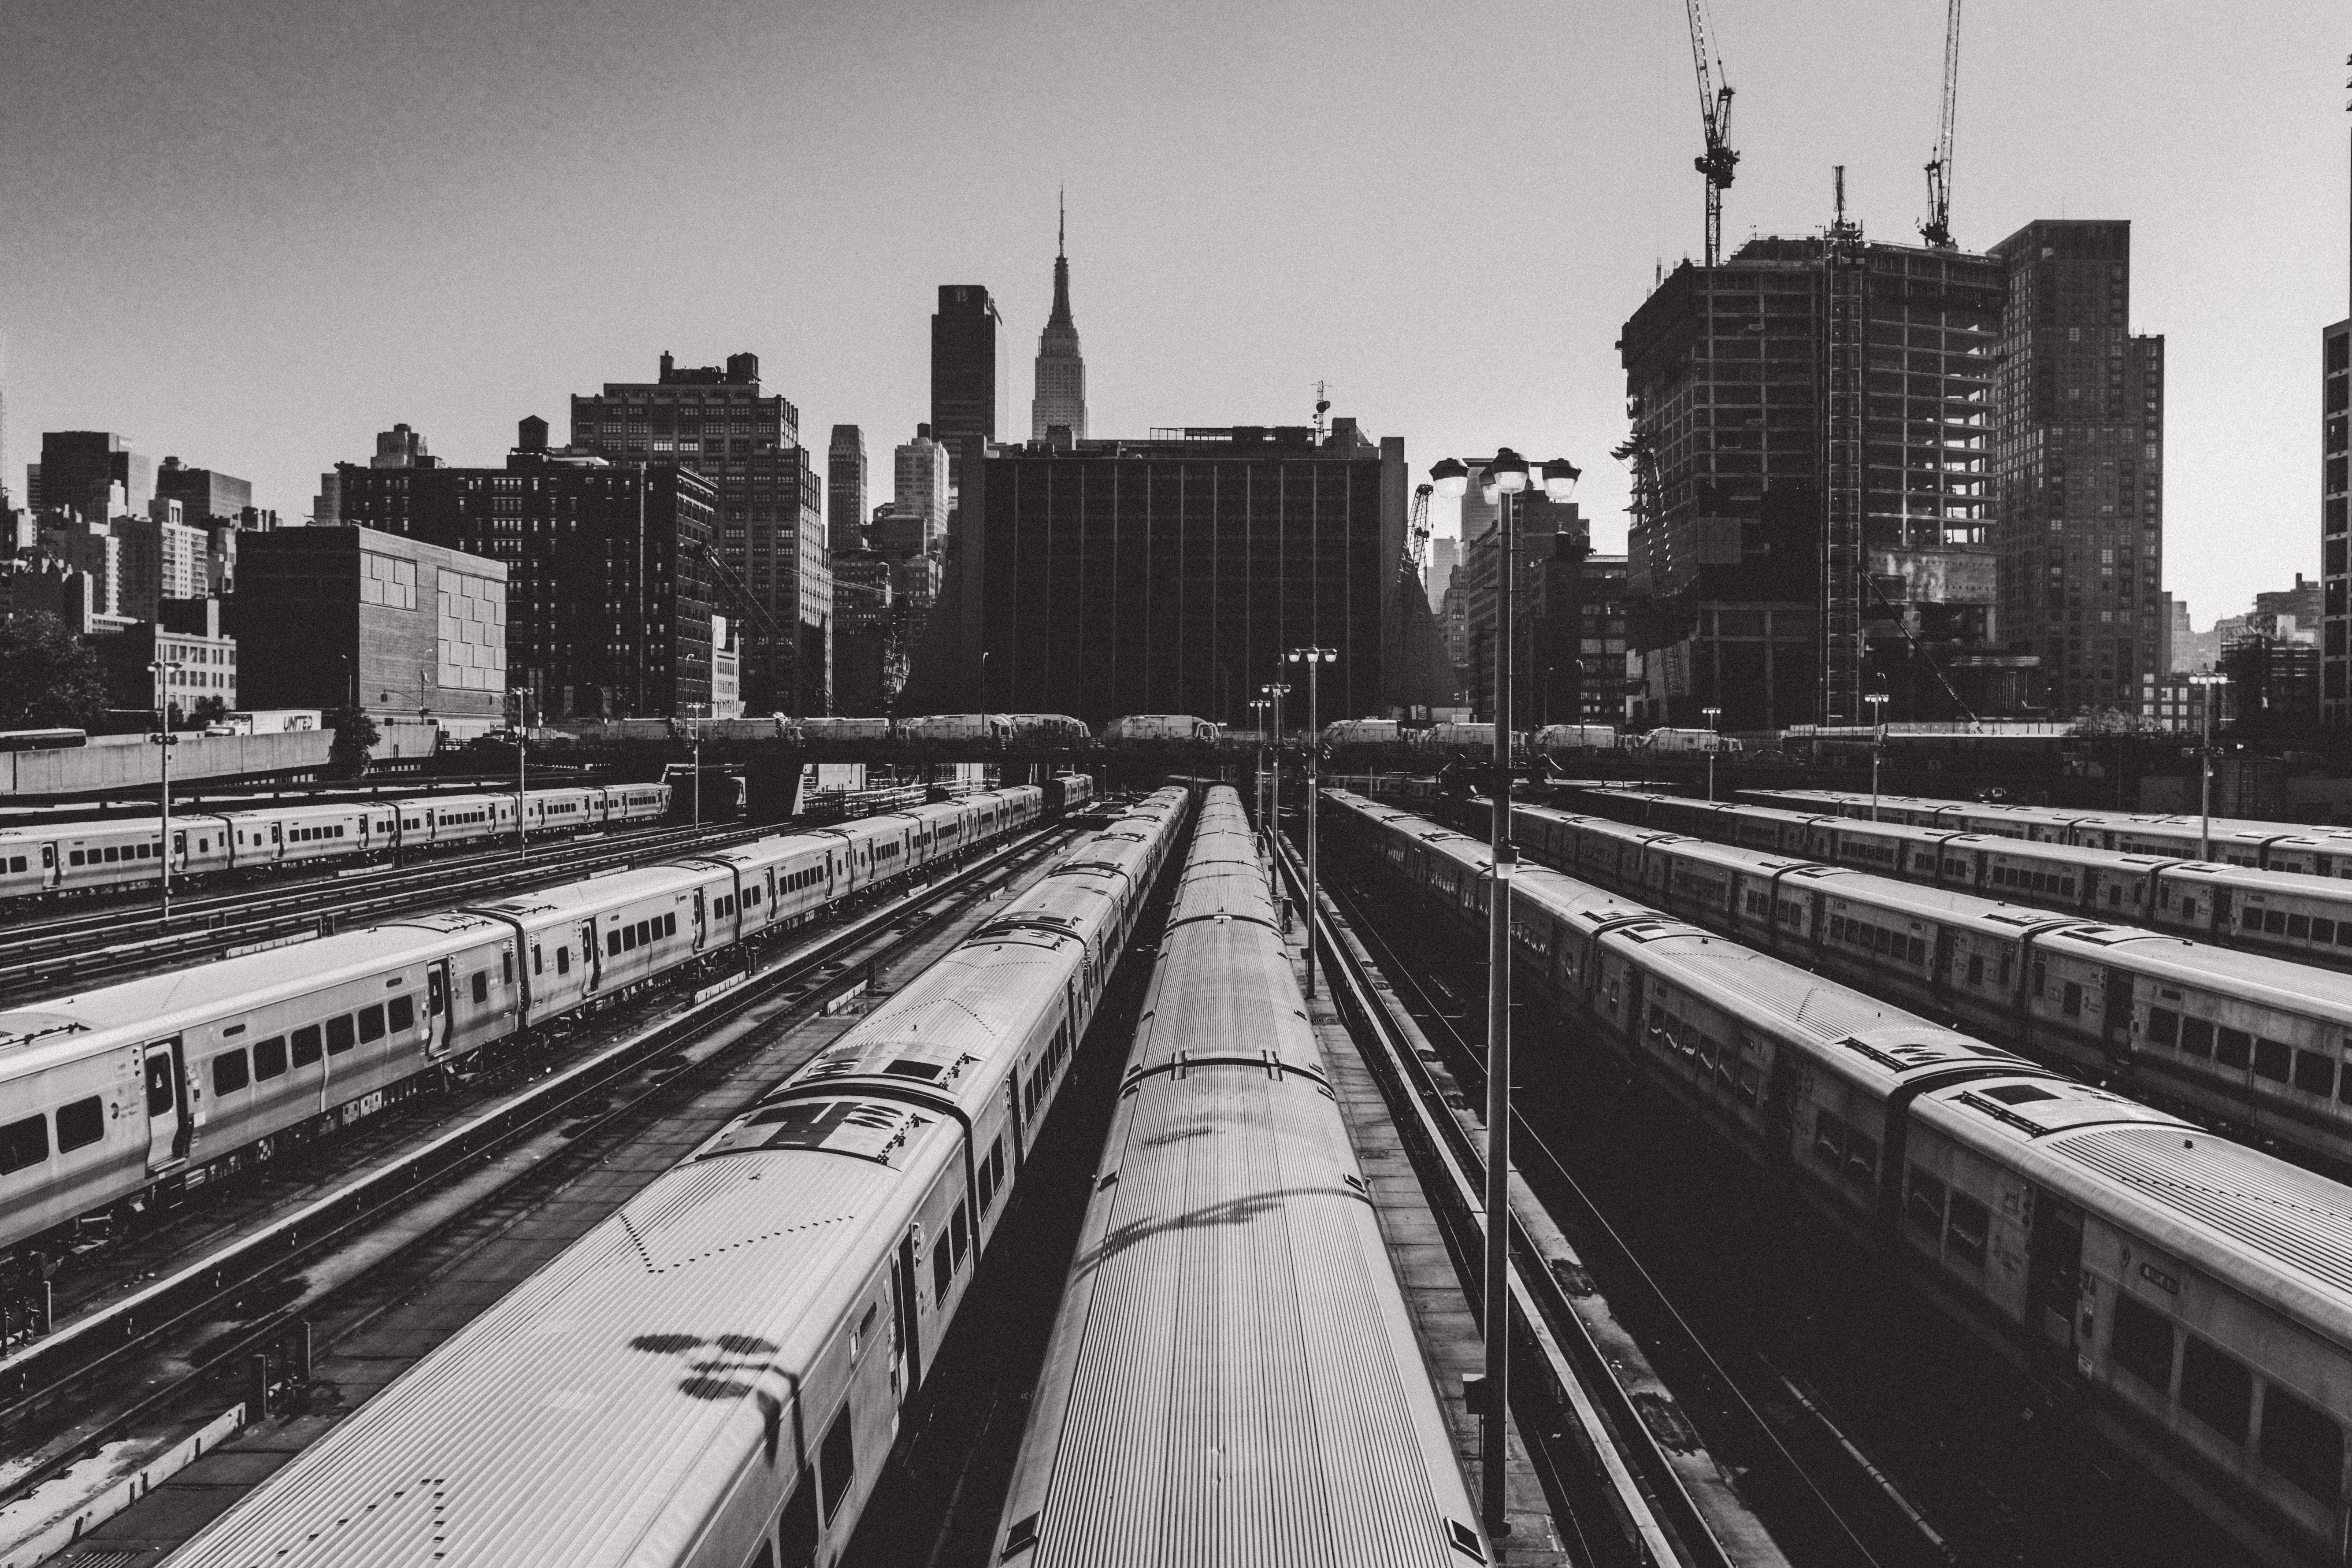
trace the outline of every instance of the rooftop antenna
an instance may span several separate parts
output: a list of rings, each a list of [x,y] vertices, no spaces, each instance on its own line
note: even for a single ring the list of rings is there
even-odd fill
[[[1066,186],[1063,184],[1057,192],[1057,258],[1066,258]]]
[[[1314,411],[1314,426],[1317,445],[1321,445],[1325,437],[1327,424],[1326,416],[1330,406],[1327,393],[1327,382],[1318,379],[1316,384],[1317,399]]]

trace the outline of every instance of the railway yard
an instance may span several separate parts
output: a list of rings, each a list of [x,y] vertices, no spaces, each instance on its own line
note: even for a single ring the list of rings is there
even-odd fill
[[[2336,961],[2326,836],[2240,835],[2222,869],[2105,827],[1856,818],[1826,798],[1723,803],[1556,784],[1515,803],[1513,1141],[1507,1321],[1513,1365],[1500,1512],[1480,1506],[1486,865],[1482,803],[1360,778],[1322,795],[1318,889],[1309,894],[1302,789],[1269,835],[1234,788],[1191,779],[1108,795],[1069,774],[820,826],[681,825],[667,811],[514,841],[514,797],[483,838],[193,880],[164,921],[143,884],[26,900],[0,934],[0,1568],[285,1563],[1068,1564],[1244,1560],[1343,1563],[2079,1565],[2336,1561],[2352,1395],[2352,1202],[2338,1111],[2352,1121],[2352,983]]]

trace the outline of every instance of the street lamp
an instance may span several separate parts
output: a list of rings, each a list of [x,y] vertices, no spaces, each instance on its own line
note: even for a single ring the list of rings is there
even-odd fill
[[[171,873],[174,853],[170,814],[169,757],[179,738],[172,731],[170,718],[169,676],[186,668],[184,662],[176,660],[155,660],[147,667],[156,677],[158,731],[150,740],[159,746],[161,786],[161,917],[167,926],[171,916]]]
[[[1717,742],[1711,739],[1708,748],[1707,800],[1711,803],[1716,799],[1715,769]],[[1719,706],[1708,706],[1702,709],[1703,715],[1706,718],[1711,737],[1719,733],[1718,721],[1723,710]]]
[[[1890,695],[1884,692],[1874,692],[1864,695],[1863,700],[1873,710],[1875,733],[1872,747],[1872,800],[1871,819],[1874,824],[1879,818],[1880,769],[1885,735],[1884,712]]]
[[[2202,689],[2202,743],[2200,748],[2200,859],[2210,862],[2210,800],[2212,775],[2212,734],[2213,710],[2219,700],[2218,688],[2228,684],[2228,676],[2210,672],[2189,675],[2189,683]]]
[[[519,688],[512,692],[516,701],[515,732],[518,758],[517,819],[519,861],[527,861],[528,851],[525,818],[527,807],[526,782],[528,689]]]
[[[1481,1389],[1482,1511],[1491,1534],[1506,1533],[1505,1500],[1508,1370],[1508,1245],[1511,1047],[1509,1016],[1509,886],[1517,855],[1508,833],[1512,757],[1511,703],[1516,498],[1530,485],[1528,461],[1506,447],[1484,466],[1484,488],[1498,504],[1494,720],[1494,779],[1491,788],[1487,1083],[1484,1260],[1481,1304],[1485,1376]],[[1555,503],[1569,500],[1581,471],[1562,458],[1540,464],[1544,492]],[[1469,467],[1448,458],[1433,466],[1430,477],[1438,494],[1458,499],[1467,491]]]
[[[1315,967],[1314,917],[1317,907],[1317,847],[1318,798],[1319,788],[1319,716],[1318,698],[1319,667],[1337,660],[1337,650],[1320,647],[1289,648],[1284,657],[1287,663],[1303,665],[1308,676],[1309,705],[1307,752],[1307,898],[1308,919],[1306,963],[1305,995],[1311,1001],[1316,995]]]
[[[1272,749],[1269,772],[1269,800],[1266,822],[1269,852],[1276,848],[1279,833],[1279,777],[1281,734],[1281,699],[1291,689],[1285,683],[1268,683],[1260,687],[1270,710],[1272,723]]]
[[[1254,724],[1257,736],[1257,750],[1255,786],[1255,800],[1261,837],[1263,841],[1267,819],[1266,802],[1268,773],[1266,763],[1266,728],[1272,705],[1271,699],[1251,699],[1247,704],[1254,713]]]

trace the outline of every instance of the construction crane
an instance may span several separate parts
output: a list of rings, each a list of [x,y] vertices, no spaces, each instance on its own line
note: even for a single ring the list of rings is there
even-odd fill
[[[1954,248],[1949,225],[1949,187],[1953,149],[1961,11],[1961,0],[1948,0],[1940,120],[1935,152],[1926,166],[1928,193],[1928,217],[1918,226],[1928,246],[1941,249]]]
[[[1722,194],[1733,182],[1739,154],[1728,145],[1728,128],[1734,90],[1727,80],[1719,56],[1710,40],[1703,0],[1686,0],[1687,16],[1706,139],[1706,151],[1693,164],[1706,179],[1705,265],[1714,268],[1720,261]]]
[[[1407,569],[1416,579],[1422,579],[1424,574],[1428,542],[1430,538],[1429,506],[1433,485],[1423,482],[1415,489],[1408,531]]]

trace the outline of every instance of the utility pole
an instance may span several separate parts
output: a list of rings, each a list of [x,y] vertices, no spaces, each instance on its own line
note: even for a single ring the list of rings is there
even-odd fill
[[[1308,920],[1304,994],[1310,1001],[1316,996],[1314,925],[1316,907],[1318,856],[1318,799],[1319,793],[1319,713],[1318,705],[1318,674],[1321,665],[1337,661],[1337,650],[1326,647],[1313,647],[1289,649],[1285,656],[1287,662],[1304,665],[1308,675],[1309,717],[1307,742],[1307,893]]]
[[[159,746],[161,787],[160,792],[161,826],[161,918],[167,926],[171,918],[171,876],[174,846],[171,824],[169,760],[178,738],[171,729],[168,676],[185,668],[181,660],[161,660],[151,662],[147,668],[157,677],[159,731],[150,739]]]

